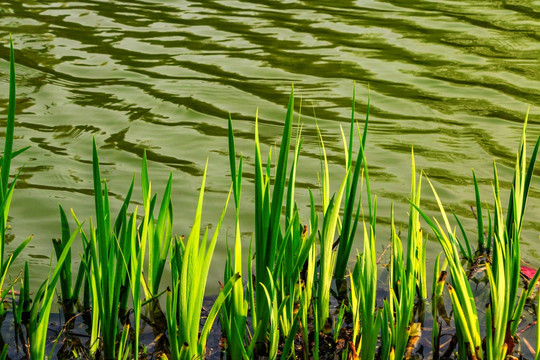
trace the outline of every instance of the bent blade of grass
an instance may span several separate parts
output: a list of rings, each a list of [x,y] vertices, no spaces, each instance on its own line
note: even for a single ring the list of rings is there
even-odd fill
[[[13,159],[27,150],[32,146],[27,146],[25,147],[20,149],[12,152],[11,158]],[[1,164],[3,160],[3,156],[0,156],[0,162]]]
[[[198,345],[200,354],[205,354],[206,344],[211,329],[219,311],[225,300],[229,295],[232,291],[233,287],[241,277],[240,273],[235,273],[229,280],[225,285],[214,302],[210,311],[206,319],[205,324],[201,332],[200,339]]]
[[[481,355],[481,347],[476,348],[475,336],[472,331],[476,331],[476,329],[472,329],[468,326],[469,322],[462,306],[461,305],[462,303],[454,288],[448,283],[448,288],[449,292],[452,302],[456,324],[459,327],[463,342],[469,345],[469,349],[460,348],[460,354],[469,352],[476,358],[478,351]]]
[[[452,213],[455,219],[462,234],[464,240],[465,246],[458,240],[457,243],[459,247],[463,257],[469,261],[471,263],[473,263],[474,259],[472,249],[470,245],[470,243],[465,230],[462,224],[462,223],[455,213],[452,210]]]
[[[495,275],[490,264],[486,264],[486,268],[490,285],[491,303],[486,312],[486,333],[489,333],[490,341],[486,343],[486,351],[489,355],[489,359],[498,360],[502,360],[506,358],[506,352],[505,348],[508,316],[509,310],[507,306],[508,300],[506,290],[506,281],[504,269],[498,269]],[[501,252],[502,248],[500,243],[496,243],[494,249],[494,256],[502,257]],[[496,263],[504,265],[501,257]]]
[[[347,186],[347,190],[345,193],[345,211],[343,217],[343,226],[341,231],[334,276],[336,280],[336,284],[343,282],[344,277],[355,235],[360,212],[361,194],[355,215],[353,217],[353,211],[355,206],[357,186],[360,176],[360,170],[363,166],[363,161],[364,157],[363,148],[361,145],[353,172],[352,173],[349,166],[349,177],[346,182],[351,184]]]
[[[411,150],[411,189],[410,191],[411,203],[409,210],[409,224],[407,236],[407,255],[406,272],[407,276],[413,273],[417,284],[417,289],[420,300],[427,300],[426,268],[426,264],[425,260],[426,254],[422,228],[420,222],[420,215],[413,205],[420,208],[422,177],[421,171],[417,180],[415,159],[414,154],[414,150]]]

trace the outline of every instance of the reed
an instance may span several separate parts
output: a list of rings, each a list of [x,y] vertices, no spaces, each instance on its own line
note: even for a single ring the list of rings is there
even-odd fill
[[[81,287],[84,277],[84,267],[80,266],[78,270],[75,283],[73,285],[72,272],[72,262],[71,251],[68,247],[67,260],[63,263],[59,280],[60,282],[62,304],[63,310],[67,318],[71,317],[75,312],[75,306],[78,300]],[[61,205],[59,205],[61,228],[61,239],[52,239],[53,246],[58,260],[63,251],[67,246],[67,244],[72,235],[70,229],[66,214]]]
[[[450,226],[446,213],[438,195],[430,180],[426,179],[431,187],[443,218],[445,229],[436,219],[431,220],[426,214],[417,208],[421,215],[432,230],[443,249],[445,253],[451,275],[452,285],[447,286],[452,302],[456,326],[461,341],[459,341],[459,353],[463,356],[468,353],[475,359],[483,359],[482,340],[480,332],[478,315],[476,306],[467,275],[462,265],[456,243],[460,242],[456,238]]]
[[[199,327],[201,316],[200,310],[202,307],[210,264],[224,216],[226,211],[230,196],[230,192],[213,235],[208,245],[208,227],[204,231],[202,242],[199,238],[201,230],[202,211],[206,174],[206,165],[205,168],[194,221],[188,239],[184,242],[182,238],[176,239],[171,254],[171,270],[173,282],[171,288],[167,290],[167,322],[172,360],[195,358],[205,356],[207,337],[214,321],[218,314],[223,303],[232,290],[236,281],[240,279],[240,274],[236,273],[226,283],[211,308],[200,334]]]
[[[439,359],[439,354],[441,331],[441,324],[439,321],[439,317],[447,317],[445,307],[444,308],[443,292],[447,274],[446,269],[447,264],[445,261],[441,267],[440,263],[440,258],[443,253],[439,253],[435,261],[432,290],[431,301],[431,308],[433,320],[432,340],[433,356],[434,360]]]
[[[416,285],[418,270],[418,262],[414,248],[408,251],[407,262],[405,263],[402,244],[400,239],[395,230],[393,211],[392,212],[392,234],[391,257],[389,284],[390,295],[388,300],[384,307],[385,317],[389,323],[383,322],[383,326],[388,326],[390,330],[389,343],[390,354],[397,359],[401,359],[405,357],[405,352],[409,339],[413,309],[415,305]]]
[[[344,206],[343,223],[339,237],[339,245],[336,260],[336,264],[334,272],[334,277],[338,289],[342,291],[346,289],[344,279],[354,240],[359,219],[361,202],[361,193],[360,193],[355,215],[353,212],[355,207],[357,188],[359,181],[364,158],[363,153],[366,146],[367,132],[369,120],[370,99],[368,98],[366,116],[362,135],[358,132],[360,147],[357,158],[353,165],[353,152],[356,122],[355,124],[355,119],[356,85],[353,89],[351,119],[348,146],[342,129],[342,135],[345,151],[346,167],[349,177],[347,178],[346,189],[344,197]]]
[[[318,283],[318,294],[317,298],[318,304],[318,326],[322,329],[325,323],[332,320],[329,317],[329,303],[331,282],[334,271],[336,256],[333,246],[337,229],[341,203],[346,188],[348,176],[350,170],[347,170],[337,193],[329,199],[330,185],[327,158],[323,140],[319,130],[320,145],[323,157],[323,182],[322,186],[323,198],[323,221],[320,239],[320,263]]]
[[[145,213],[144,225],[146,223],[148,234],[148,261],[146,286],[144,286],[145,295],[147,299],[154,298],[161,292],[159,287],[173,238],[172,232],[173,220],[173,211],[171,197],[172,181],[172,173],[170,174],[161,202],[157,219],[154,219],[154,209],[156,202],[156,195],[151,197],[150,186],[146,156],[145,152],[143,159],[141,178],[144,204],[145,208],[149,208],[148,214]]]
[[[509,315],[508,326],[512,335],[515,336],[527,297],[529,297],[534,286],[522,290],[518,301],[516,296],[519,291],[520,273],[520,242],[521,232],[526,206],[528,195],[538,153],[540,146],[540,135],[536,142],[528,164],[527,163],[527,154],[526,133],[529,111],[527,111],[523,128],[515,166],[513,184],[510,191],[509,202],[506,219],[506,237],[501,239],[505,240],[506,252],[506,258],[505,269],[508,275],[508,284],[507,288],[509,299]],[[494,233],[500,232],[501,227],[495,220]],[[538,273],[533,277],[532,284],[536,284],[536,280],[540,274]],[[497,220],[501,215],[493,217]]]
[[[20,172],[16,174],[12,182],[10,184],[11,166],[11,160],[29,148],[29,146],[13,152],[15,121],[16,92],[15,73],[15,66],[13,42],[10,34],[9,96],[4,151],[0,161],[0,205],[1,203],[0,215],[0,302],[3,302],[12,285],[5,288],[4,283],[11,266],[18,256],[31,240],[32,236],[23,241],[8,257],[5,253],[6,233],[8,227],[7,222],[11,203],[16,182]],[[4,307],[0,305],[0,315],[4,314]]]
[[[131,245],[134,241],[136,223],[133,213],[128,221],[126,212],[131,196],[133,185],[132,181],[120,211],[113,227],[111,227],[111,216],[109,208],[108,189],[106,184],[102,187],[98,153],[96,143],[94,139],[93,144],[93,172],[96,227],[90,218],[89,238],[83,230],[80,231],[84,247],[89,249],[89,259],[82,259],[92,296],[93,336],[92,334],[93,350],[97,350],[95,341],[96,327],[100,330],[103,350],[103,358],[108,359],[115,359],[116,336],[118,332],[118,326],[119,306],[121,294],[121,289],[127,275],[127,264],[130,260],[131,252]],[[80,223],[73,213],[75,220],[80,227]]]
[[[248,288],[245,296],[242,283],[237,283],[234,288],[232,298],[227,301],[222,318],[225,325],[225,331],[230,334],[228,344],[229,349],[234,356],[252,357],[254,353],[262,354],[268,351],[263,349],[262,344],[268,341],[270,351],[269,355],[275,356],[280,335],[290,347],[299,327],[298,318],[293,312],[300,298],[299,277],[308,257],[312,244],[315,240],[316,232],[306,236],[300,223],[295,202],[295,181],[297,164],[302,143],[300,125],[297,129],[295,147],[292,163],[288,166],[289,148],[291,143],[294,106],[294,94],[291,90],[280,150],[273,177],[270,172],[271,158],[269,154],[265,170],[262,164],[258,131],[258,116],[255,120],[255,209],[255,285],[251,276],[251,256],[248,262]],[[235,247],[233,258],[229,252],[225,278],[242,271],[242,262],[239,215],[242,173],[242,158],[236,166],[234,139],[231,120],[229,118],[229,152],[231,173],[236,210]],[[249,302],[254,332],[246,334],[245,326]],[[283,226],[281,209],[285,201],[285,222]]]
[[[30,355],[32,359],[45,359],[45,349],[47,338],[47,332],[49,324],[49,318],[55,292],[56,285],[61,273],[63,264],[67,259],[69,250],[76,237],[77,232],[75,232],[66,243],[64,248],[58,259],[56,266],[51,276],[49,271],[49,276],[41,285],[34,297],[30,311],[30,316],[28,334],[30,345]],[[51,263],[50,269],[53,267]],[[78,230],[80,230],[81,224]]]
[[[28,263],[26,260],[25,264],[18,299],[18,304],[15,300],[15,292],[13,288],[11,288],[12,302],[12,308],[15,326],[20,327],[23,322],[23,318],[26,318],[25,323],[29,316],[31,300],[30,297],[30,290],[29,272]]]
[[[353,329],[352,340],[350,346],[353,354],[359,353],[359,358],[363,360],[373,360],[376,354],[378,334],[381,327],[381,322],[385,324],[385,328],[382,332],[382,336],[388,333],[387,328],[388,321],[383,321],[382,315],[381,311],[377,311],[376,305],[377,291],[377,266],[375,242],[375,233],[372,226],[369,231],[365,223],[363,227],[364,241],[364,249],[362,255],[357,256],[357,260],[354,270],[351,274],[351,281],[350,304],[353,322]],[[387,351],[381,349],[383,354]],[[389,311],[383,312],[388,315]],[[388,347],[388,354],[390,350]]]
[[[256,342],[265,342],[272,309],[269,305],[266,292],[273,288],[274,279],[270,270],[274,269],[277,253],[281,243],[282,234],[281,229],[281,221],[282,207],[287,179],[287,169],[289,148],[291,139],[294,107],[294,90],[291,89],[285,120],[283,133],[274,177],[270,177],[270,155],[267,164],[266,171],[264,171],[261,157],[257,118],[256,117],[255,136],[255,230],[254,236],[255,250],[255,271],[256,283],[254,287],[255,303],[251,313],[252,319],[257,336],[252,339]],[[273,181],[273,192],[270,186]],[[289,187],[293,184],[289,180]]]
[[[227,338],[227,349],[233,359],[249,358],[253,355],[246,336],[246,324],[248,313],[248,302],[245,297],[244,287],[242,281],[237,281],[234,285],[230,296],[224,302],[220,317],[223,329]],[[227,249],[227,260],[224,273],[224,280],[225,282],[232,277],[235,273],[243,275],[241,234],[240,227],[240,203],[242,187],[242,155],[239,156],[238,167],[236,161],[236,153],[232,123],[232,120],[229,114],[228,124],[229,163],[232,181],[232,186],[235,208],[234,257],[229,247]],[[248,279],[251,279],[251,268],[248,268]]]
[[[512,352],[514,340],[526,300],[530,295],[533,287],[524,288],[518,298],[520,279],[520,236],[529,188],[540,143],[540,137],[536,143],[529,162],[527,165],[526,142],[527,113],[517,155],[508,209],[505,217],[501,201],[497,168],[493,164],[493,191],[494,203],[493,218],[489,217],[487,233],[484,228],[477,178],[473,173],[477,208],[478,246],[480,251],[486,250],[492,253],[491,263],[485,263],[490,287],[490,301],[486,310],[486,330],[485,344],[486,356],[490,359],[503,359]],[[453,286],[449,285],[449,290],[459,331],[460,357],[468,353],[480,359],[484,357],[475,303],[464,269],[459,259],[456,245],[459,246],[461,254],[470,262],[474,259],[465,230],[456,216],[464,241],[464,247],[452,232],[439,198],[433,186],[430,182],[446,226],[446,234],[437,221],[432,221],[422,214],[444,249],[451,273]],[[538,272],[533,279],[533,285],[540,276]],[[487,235],[487,245],[484,239]]]

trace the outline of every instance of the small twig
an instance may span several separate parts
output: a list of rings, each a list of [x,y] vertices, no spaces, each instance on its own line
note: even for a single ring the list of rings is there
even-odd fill
[[[529,351],[533,354],[536,354],[536,352],[532,346],[530,344],[526,338],[521,338],[527,347]]]
[[[534,321],[530,323],[521,330],[515,334],[518,336],[519,336],[524,332],[530,328],[537,324],[537,320]]]
[[[451,357],[452,353],[454,350],[457,344],[457,337],[455,333],[447,343],[449,344],[448,347],[444,353],[443,352],[442,358],[447,358]],[[447,344],[446,343],[442,345],[441,344],[440,349],[441,349],[443,345]]]
[[[392,243],[389,243],[385,249],[383,251],[377,260],[377,262],[375,263],[379,264],[383,257],[390,247],[391,247]]]

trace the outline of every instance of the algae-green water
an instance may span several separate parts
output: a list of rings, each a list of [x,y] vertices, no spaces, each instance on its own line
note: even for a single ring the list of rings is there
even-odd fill
[[[238,149],[245,156],[242,214],[245,250],[253,232],[252,197],[254,119],[257,107],[264,153],[279,142],[290,87],[294,82],[297,110],[302,99],[303,146],[297,186],[300,211],[308,215],[308,187],[318,193],[319,151],[315,122],[317,118],[329,156],[333,185],[336,189],[345,169],[340,126],[348,133],[353,85],[356,81],[356,118],[363,123],[368,95],[371,99],[370,124],[366,152],[373,190],[379,201],[378,247],[382,250],[389,241],[390,204],[394,202],[397,221],[407,220],[410,174],[410,155],[413,145],[417,163],[432,180],[444,203],[458,214],[471,231],[475,229],[470,206],[475,204],[471,170],[475,169],[485,201],[491,204],[492,161],[496,160],[504,188],[508,189],[525,112],[530,107],[529,139],[532,143],[540,132],[540,1],[150,1],[4,1],[0,1],[0,129],[4,132],[8,94],[9,32],[14,36],[18,91],[15,148],[31,145],[31,149],[16,159],[13,166],[22,169],[10,214],[9,250],[32,233],[34,238],[17,263],[29,259],[35,287],[45,276],[52,251],[51,238],[60,236],[59,203],[84,219],[93,215],[91,155],[92,136],[98,144],[103,175],[111,192],[111,206],[117,210],[133,176],[137,175],[134,199],[141,202],[139,171],[143,150],[147,151],[153,190],[162,192],[172,170],[175,233],[188,234],[206,158],[209,164],[203,223],[215,225],[230,186],[227,139],[227,115],[232,113]],[[521,245],[523,258],[539,266],[540,202],[540,179],[534,178]],[[228,224],[222,232],[214,259],[209,291],[217,290],[225,259],[225,239],[234,215],[231,207]],[[425,182],[422,205],[432,215],[437,214],[434,199]],[[440,250],[438,243],[428,243],[428,259],[433,259]]]

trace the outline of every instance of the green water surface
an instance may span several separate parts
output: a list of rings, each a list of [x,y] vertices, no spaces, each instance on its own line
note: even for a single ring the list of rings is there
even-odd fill
[[[540,1],[269,1],[152,1],[61,1],[1,0],[0,5],[0,107],[2,132],[7,114],[9,33],[13,34],[17,67],[18,98],[15,148],[32,145],[13,165],[22,170],[11,209],[9,251],[30,234],[36,236],[18,261],[30,260],[34,286],[44,279],[52,252],[51,238],[60,236],[58,204],[74,209],[80,219],[93,214],[91,152],[92,136],[97,139],[103,176],[108,181],[113,209],[118,209],[132,177],[139,172],[143,150],[147,150],[153,189],[162,193],[170,171],[174,178],[175,232],[188,234],[206,159],[210,160],[203,222],[215,225],[230,186],[227,139],[227,115],[231,112],[237,136],[237,150],[245,156],[242,222],[246,250],[253,230],[252,196],[254,116],[258,107],[264,154],[279,142],[288,96],[293,82],[298,106],[302,97],[303,146],[297,186],[300,212],[308,212],[308,188],[318,189],[319,155],[315,116],[321,129],[329,157],[333,188],[337,187],[345,170],[340,125],[348,132],[353,85],[356,80],[356,118],[364,122],[368,93],[372,101],[367,150],[373,191],[379,199],[378,241],[382,250],[389,241],[390,206],[393,201],[397,221],[407,221],[411,149],[413,145],[417,163],[430,177],[446,205],[464,218],[467,229],[475,230],[470,208],[474,201],[471,169],[475,169],[485,201],[491,202],[492,161],[496,160],[504,188],[508,189],[523,119],[530,104],[530,142],[540,134]],[[540,265],[540,179],[535,177],[522,240],[522,257],[536,265]],[[232,206],[216,252],[209,289],[216,292],[224,264],[226,232],[232,235]],[[424,183],[423,208],[436,215],[434,197]],[[434,242],[428,242],[428,259],[433,259],[441,248]],[[140,179],[136,178],[135,199],[141,201]]]

